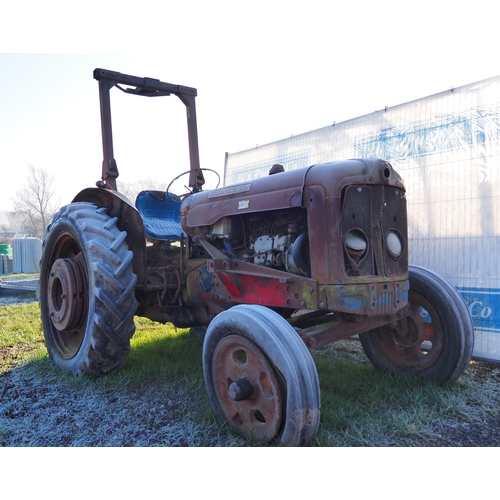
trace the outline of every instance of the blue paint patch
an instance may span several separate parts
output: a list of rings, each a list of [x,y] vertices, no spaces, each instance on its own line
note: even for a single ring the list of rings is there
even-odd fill
[[[202,267],[202,268],[199,274],[199,282],[202,289],[206,292],[210,291],[212,287],[212,276],[211,274],[206,267]]]
[[[419,313],[423,321],[427,323],[432,323],[432,318],[426,309],[420,306]]]
[[[362,310],[366,308],[362,297],[355,295],[351,296],[346,296],[340,297],[339,303],[347,310],[353,313],[357,313]]]
[[[361,157],[379,157],[389,161],[402,162],[408,159],[431,155],[459,149],[469,148],[473,145],[484,144],[499,140],[500,130],[500,116],[496,110],[478,109],[471,109],[468,113],[444,115],[440,118],[441,122],[427,123],[419,122],[412,124],[406,123],[402,126],[394,126],[382,129],[374,134],[356,137],[355,144],[356,149]]]

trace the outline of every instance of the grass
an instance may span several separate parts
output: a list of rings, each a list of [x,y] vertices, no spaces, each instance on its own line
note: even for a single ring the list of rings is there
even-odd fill
[[[472,361],[468,370],[458,382],[451,386],[444,386],[409,376],[402,377],[374,370],[365,357],[357,341],[347,340],[328,346],[325,350],[314,353],[322,390],[322,422],[316,443],[322,446],[421,446],[442,444],[443,435],[449,434],[451,430],[489,419],[500,423],[500,366],[489,365],[492,377],[482,381],[478,373],[485,364]],[[460,445],[451,441],[450,445]]]
[[[230,446],[244,443],[241,438],[222,432],[223,423],[215,422],[205,390],[200,360],[202,344],[186,330],[178,330],[169,325],[160,325],[137,317],[137,331],[132,340],[132,351],[121,370],[99,378],[71,376],[56,369],[49,359],[44,346],[37,303],[32,303],[0,307],[2,322],[0,341],[0,445],[7,446]]]
[[[136,317],[137,332],[132,339],[132,351],[121,370],[99,378],[71,376],[56,369],[48,358],[43,342],[38,304],[25,298],[25,303],[0,306],[0,446],[246,446],[245,441],[214,416],[205,388],[202,370],[202,342],[190,332]],[[484,431],[485,422],[500,422],[500,366],[489,366],[486,372],[483,363],[473,362],[464,376],[453,386],[445,387],[410,377],[400,377],[376,371],[368,362],[356,340],[345,340],[313,352],[320,380],[322,403],[321,425],[313,446],[433,446],[471,444],[464,436],[467,430],[480,428]],[[498,424],[493,424],[493,430],[498,436]]]
[[[23,297],[24,302],[19,304],[19,298],[13,297],[5,299],[3,303],[8,305],[0,306],[0,323],[1,327],[0,344],[0,374],[6,370],[14,367],[21,363],[29,361],[35,357],[44,355],[45,348],[43,342],[40,314],[39,313],[38,304],[34,302],[32,297]]]
[[[0,281],[9,281],[28,280],[32,280],[39,279],[39,273],[18,273],[14,274],[0,274]]]

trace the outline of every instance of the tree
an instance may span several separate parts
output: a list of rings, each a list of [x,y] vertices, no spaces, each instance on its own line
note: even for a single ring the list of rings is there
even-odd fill
[[[58,207],[58,203],[54,201],[55,186],[54,188],[55,181],[54,176],[50,175],[45,169],[36,167],[32,165],[28,165],[29,173],[23,189],[17,192],[13,199],[15,209],[15,213],[22,217],[27,232],[30,236],[34,236],[43,239],[45,238],[47,226]]]

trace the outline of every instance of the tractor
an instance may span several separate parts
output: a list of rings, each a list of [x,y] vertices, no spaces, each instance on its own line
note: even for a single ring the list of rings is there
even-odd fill
[[[203,372],[209,399],[216,415],[245,437],[260,442],[291,446],[310,445],[320,424],[320,390],[317,370],[310,351],[340,339],[357,336],[368,359],[377,369],[423,377],[447,385],[457,380],[468,366],[473,351],[473,328],[469,311],[455,287],[429,269],[409,265],[405,183],[389,162],[379,159],[354,159],[318,164],[295,170],[274,169],[278,172],[241,183],[203,190],[207,169],[200,167],[195,102],[197,89],[97,68],[93,74],[99,85],[103,153],[102,174],[96,186],[84,189],[54,215],[44,240],[40,270],[40,303],[45,342],[50,358],[60,368],[76,374],[102,375],[121,367],[130,350],[130,340],[135,331],[135,315],[203,333]],[[117,189],[118,170],[113,150],[110,91],[116,88],[128,94],[150,97],[177,96],[186,107],[190,165],[183,192],[172,192],[172,182],[165,191],[141,191],[134,203]]]

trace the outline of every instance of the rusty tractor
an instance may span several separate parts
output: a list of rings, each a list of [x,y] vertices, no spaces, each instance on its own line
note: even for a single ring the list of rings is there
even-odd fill
[[[376,368],[402,374],[408,373],[448,384],[458,379],[469,364],[473,347],[473,330],[469,310],[453,286],[430,270],[409,265],[405,185],[389,162],[378,159],[357,159],[319,164],[296,170],[284,171],[238,184],[203,191],[206,169],[200,167],[195,106],[196,89],[97,68],[93,74],[99,85],[103,149],[102,175],[96,186],[84,189],[52,218],[43,247],[40,278],[40,304],[46,347],[56,366],[77,374],[101,375],[121,366],[130,350],[130,340],[135,331],[134,315],[177,326],[205,329],[202,360],[207,392],[215,413],[237,431],[253,439],[290,446],[309,445],[315,437],[320,421],[320,391],[317,370],[309,350],[357,334],[365,353]],[[190,158],[186,192],[142,191],[133,203],[117,190],[118,167],[114,158],[109,91],[114,88],[142,97],[177,96],[186,107]]]

